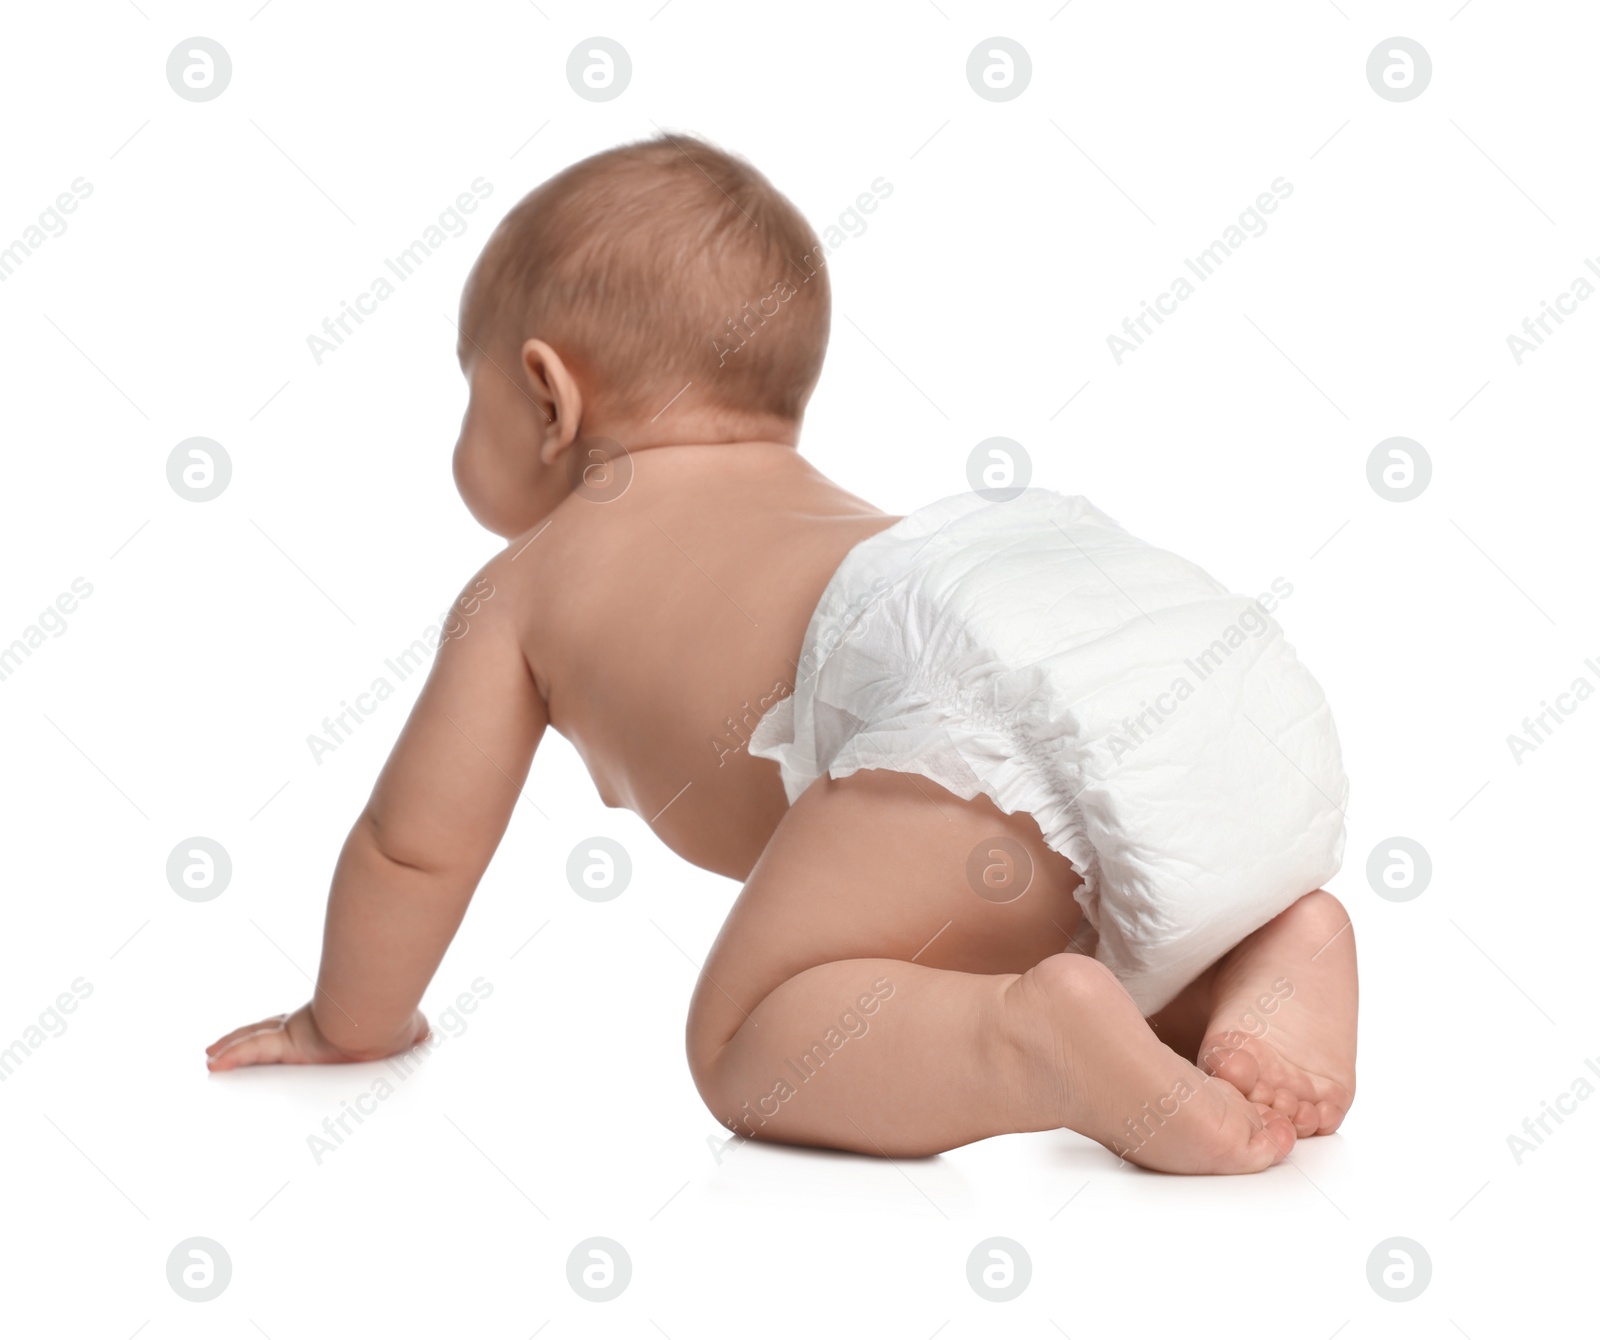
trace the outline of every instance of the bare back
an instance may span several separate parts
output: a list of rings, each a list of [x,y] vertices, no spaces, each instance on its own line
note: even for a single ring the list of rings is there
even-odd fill
[[[535,567],[518,582],[523,648],[554,728],[577,748],[606,805],[632,808],[681,857],[734,879],[746,877],[788,805],[775,763],[748,755],[748,735],[766,709],[791,691],[806,626],[828,581],[852,546],[898,521],[830,482],[788,446],[758,445],[653,448],[628,457],[634,475],[622,495],[602,503],[575,492],[536,531],[509,546],[518,563]]]

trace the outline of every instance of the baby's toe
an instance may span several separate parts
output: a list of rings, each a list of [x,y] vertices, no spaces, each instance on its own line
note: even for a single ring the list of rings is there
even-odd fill
[[[1256,1101],[1255,1092],[1259,1085],[1261,1069],[1259,1061],[1251,1052],[1242,1046],[1231,1045],[1223,1038],[1209,1040],[1200,1052],[1201,1068],[1226,1081],[1248,1098]]]
[[[1327,1100],[1315,1104],[1317,1113],[1317,1134],[1332,1134],[1341,1124],[1345,1114],[1345,1109],[1337,1103]]]
[[[1272,1106],[1257,1103],[1256,1107],[1264,1126],[1252,1136],[1251,1148],[1270,1152],[1270,1162],[1261,1166],[1271,1166],[1286,1157],[1292,1150],[1297,1138],[1296,1127]]]

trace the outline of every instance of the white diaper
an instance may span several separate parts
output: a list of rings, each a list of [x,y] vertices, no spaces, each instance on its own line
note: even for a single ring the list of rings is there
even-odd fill
[[[770,709],[751,735],[750,753],[778,761],[791,804],[818,777],[875,768],[923,775],[965,799],[986,794],[1003,812],[1032,814],[1050,847],[1066,856],[1083,881],[1077,895],[1088,925],[1078,941],[1117,975],[1147,1015],[1159,1009],[1226,950],[1335,874],[1342,859],[1347,788],[1335,726],[1322,692],[1259,601],[1230,594],[1196,566],[1130,535],[1085,500],[1035,488],[1001,503],[968,492],[925,506],[851,550],[827,586],[807,629],[793,693]]]

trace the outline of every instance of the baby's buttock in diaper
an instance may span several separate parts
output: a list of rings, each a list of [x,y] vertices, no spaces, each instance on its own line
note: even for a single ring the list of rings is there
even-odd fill
[[[1096,956],[1117,975],[1146,1014],[1153,1013],[1234,944],[1336,873],[1342,856],[1347,788],[1335,727],[1324,696],[1261,601],[1231,594],[1197,566],[1133,537],[1083,499],[1032,488],[1003,503],[964,493],[919,509],[851,550],[825,590],[805,635],[793,694],[773,706],[751,735],[750,753],[777,760],[791,804],[815,779],[875,767],[925,776],[965,799],[984,794],[1006,813],[1027,812],[1083,879],[1077,891]]]

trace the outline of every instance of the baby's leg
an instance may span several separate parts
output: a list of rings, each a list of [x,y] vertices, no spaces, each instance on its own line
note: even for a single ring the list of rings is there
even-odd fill
[[[702,1095],[720,1121],[745,1136],[894,1156],[927,1155],[1000,1133],[1071,1127],[1148,1166],[1186,1172],[1252,1172],[1278,1162],[1293,1142],[1290,1124],[1204,1075],[1158,1040],[1118,982],[1098,962],[1062,951],[1078,924],[1070,867],[1044,844],[1031,818],[1003,815],[987,801],[964,802],[925,779],[887,772],[864,772],[838,782],[824,778],[806,792],[781,822],[721,933],[697,988],[689,1024],[690,1064]],[[979,896],[968,880],[969,856],[979,850],[978,868],[1005,858],[985,843],[1002,836],[1019,842],[1034,867],[1028,892],[1008,903]]]
[[[1353,1099],[1355,1087],[1357,980],[1354,935],[1346,909],[1330,894],[1318,889],[1248,937],[1218,963],[1202,984],[1209,992],[1209,1020],[1196,1057],[1204,1070],[1227,1080],[1257,1104],[1268,1105],[1293,1121],[1299,1136],[1329,1134],[1339,1126]]]

